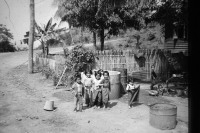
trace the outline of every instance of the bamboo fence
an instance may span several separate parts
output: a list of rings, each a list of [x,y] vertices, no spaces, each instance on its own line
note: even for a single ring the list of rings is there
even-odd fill
[[[128,74],[136,77],[143,80],[148,81],[150,80],[151,74],[151,65],[154,65],[155,67],[155,71],[160,78],[164,80],[166,80],[168,78],[169,74],[169,69],[168,62],[164,55],[164,52],[169,52],[169,51],[157,49],[142,49],[138,51],[132,50],[116,50],[98,51],[93,51],[94,54],[95,52],[95,56],[99,58],[97,67],[100,68],[104,70],[111,70],[114,68],[122,68],[127,69]],[[139,56],[141,57],[136,57]]]
[[[149,81],[151,77],[151,65],[155,65],[155,71],[157,74],[157,76],[164,80],[165,80],[170,77],[169,76],[169,67],[168,62],[164,54],[164,52],[166,52],[170,53],[170,51],[169,50],[151,49],[142,49],[138,51],[134,50],[116,50],[96,51],[92,51],[94,54],[98,59],[97,61],[96,59],[96,65],[94,65],[94,68],[99,68],[105,70],[113,70],[113,68],[122,68],[127,69],[128,76],[129,75],[145,81]],[[37,57],[36,55],[36,64],[49,65],[51,69],[52,69],[57,73],[61,73],[58,71],[62,71],[64,69],[65,59],[64,57],[60,55],[56,55],[52,57],[46,58],[47,57],[42,57],[38,55]]]

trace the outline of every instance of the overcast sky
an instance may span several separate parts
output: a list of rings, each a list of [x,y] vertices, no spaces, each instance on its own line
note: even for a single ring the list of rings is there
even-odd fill
[[[30,3],[30,0],[5,0],[0,0],[0,24],[2,24],[6,25],[7,28],[10,29],[14,36],[14,40],[12,41],[18,41],[24,38],[25,33],[28,31],[29,31],[30,23],[30,11],[29,7]],[[38,24],[46,24],[48,21],[54,14],[56,10],[56,7],[53,7],[52,4],[53,0],[35,0],[35,19]],[[9,17],[9,10],[5,2],[5,1],[8,3],[10,10],[10,18],[12,22],[12,23],[10,22]]]

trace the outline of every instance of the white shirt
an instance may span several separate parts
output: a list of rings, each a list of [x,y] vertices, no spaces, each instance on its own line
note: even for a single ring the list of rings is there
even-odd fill
[[[126,90],[129,90],[136,89],[135,85],[133,85],[127,84]]]
[[[95,77],[94,83],[95,87],[94,85],[94,90],[100,89],[99,88],[99,86],[98,86],[102,80],[102,79],[97,80]]]
[[[83,71],[82,73],[81,71],[81,82],[83,83],[86,76]]]

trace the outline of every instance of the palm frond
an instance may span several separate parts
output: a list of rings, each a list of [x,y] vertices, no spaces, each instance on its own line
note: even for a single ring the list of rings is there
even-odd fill
[[[52,23],[52,19],[51,17],[47,24],[45,28],[46,33],[48,30],[49,30]]]
[[[36,20],[35,22],[35,26],[36,30],[38,33],[39,34],[44,32],[40,26],[36,23]]]
[[[49,31],[53,31],[53,30],[57,24],[55,22],[49,29]]]

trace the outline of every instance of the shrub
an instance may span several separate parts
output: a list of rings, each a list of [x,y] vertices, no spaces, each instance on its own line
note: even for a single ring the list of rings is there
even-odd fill
[[[11,44],[10,43],[10,42],[6,40],[7,41],[4,41],[0,42],[0,52],[15,52],[16,50],[16,48]]]
[[[76,76],[87,69],[89,67],[91,70],[90,66],[94,64],[95,60],[93,53],[90,51],[89,51],[86,49],[81,45],[79,45],[75,46],[70,52],[69,50],[69,54],[66,57],[65,66],[66,64],[67,68],[65,75],[65,78],[68,82],[70,85],[74,82]],[[69,76],[70,75],[72,76]]]

